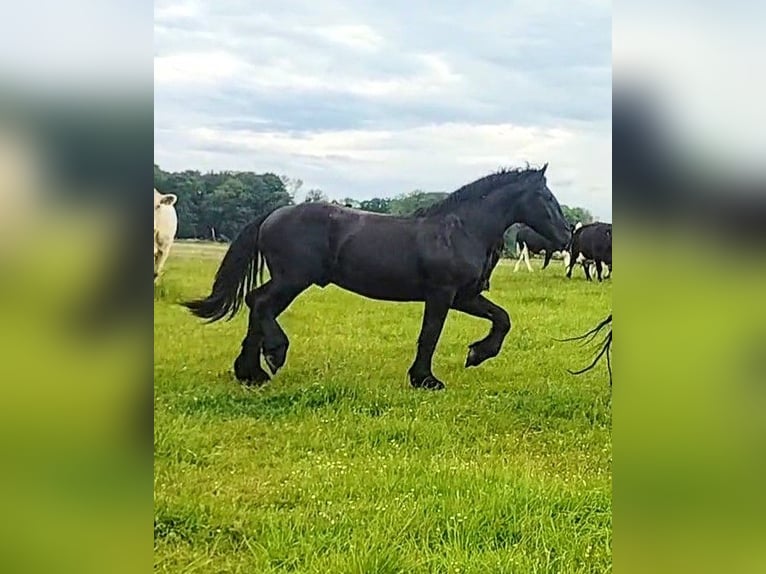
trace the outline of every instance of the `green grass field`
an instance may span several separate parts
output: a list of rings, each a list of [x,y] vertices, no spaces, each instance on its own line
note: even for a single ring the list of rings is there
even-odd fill
[[[508,310],[514,325],[499,356],[474,369],[463,369],[468,344],[486,335],[490,323],[451,311],[434,358],[434,372],[448,387],[439,393],[411,389],[406,379],[420,325],[422,305],[371,301],[336,288],[313,288],[301,295],[279,319],[291,342],[286,366],[261,389],[247,390],[236,382],[231,369],[247,324],[244,313],[232,321],[205,325],[176,303],[181,300],[207,294],[223,250],[217,246],[176,243],[155,296],[155,476],[155,570],[164,572],[437,573],[611,572],[611,393],[604,364],[577,378],[565,371],[589,363],[591,349],[552,340],[583,333],[610,313],[612,281],[587,283],[580,268],[568,282],[558,260],[543,272],[537,259],[534,274],[502,261],[493,276],[488,297]]]

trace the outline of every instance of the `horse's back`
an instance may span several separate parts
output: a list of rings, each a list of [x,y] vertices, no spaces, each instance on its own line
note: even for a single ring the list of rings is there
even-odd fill
[[[305,203],[297,205],[279,207],[269,214],[262,223],[259,232],[258,247],[267,263],[271,275],[298,282],[316,283],[322,285],[327,284],[327,269],[331,262],[331,256],[328,243],[330,224],[326,210],[321,209],[322,203]]]
[[[412,226],[402,219],[363,211],[323,202],[314,202],[278,208],[266,218],[261,226],[259,245],[271,272],[289,276],[322,286],[333,283],[358,292],[369,291],[371,296],[380,296],[378,284],[391,291],[386,285],[402,279],[403,275],[415,274],[416,264],[412,248]]]
[[[470,240],[465,239],[459,218],[453,216],[436,218],[400,217],[373,213],[321,202],[280,208],[267,217],[262,224],[259,245],[271,272],[286,275],[322,286],[332,283],[370,298],[389,300],[421,300],[429,286],[477,281],[486,270],[487,254],[476,250]]]

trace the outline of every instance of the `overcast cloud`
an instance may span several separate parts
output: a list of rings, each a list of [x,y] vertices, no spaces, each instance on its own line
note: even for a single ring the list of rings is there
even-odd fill
[[[451,191],[502,166],[549,163],[548,184],[562,203],[586,207],[603,220],[611,220],[611,3],[597,0],[576,0],[567,2],[488,0],[474,4],[449,0],[440,2],[341,0],[214,1],[158,0],[155,4],[155,160],[163,169],[236,170],[268,171],[304,179],[304,190],[318,186],[332,198],[390,196],[418,188],[430,191]]]

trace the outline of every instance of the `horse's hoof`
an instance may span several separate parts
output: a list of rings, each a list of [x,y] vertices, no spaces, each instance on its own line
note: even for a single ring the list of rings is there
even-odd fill
[[[240,380],[239,382],[246,388],[252,388],[261,387],[267,383],[270,379],[269,380],[268,375],[266,379],[257,378]]]
[[[264,354],[264,359],[269,369],[274,376],[279,368],[276,364],[274,357],[270,354]]]
[[[259,386],[269,381],[270,377],[262,368],[259,363],[252,363],[250,358],[243,358],[240,354],[234,362],[234,370],[235,376],[239,381],[248,386],[256,385]]]
[[[266,363],[273,376],[276,375],[277,371],[284,365],[286,358],[287,346],[282,346],[274,349],[264,350],[263,355]]]
[[[275,353],[264,353],[264,359],[272,375],[276,375],[277,371],[282,367],[284,363],[284,359],[280,359]]]
[[[479,365],[482,361],[474,347],[469,347],[469,351],[465,363],[465,369],[470,367]]]
[[[446,387],[442,382],[432,375],[428,375],[424,378],[419,380],[411,379],[411,383],[413,387],[436,391],[438,390],[442,390]]]

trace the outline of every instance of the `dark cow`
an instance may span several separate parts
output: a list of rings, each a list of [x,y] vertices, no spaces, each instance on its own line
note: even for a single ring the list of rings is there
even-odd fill
[[[544,252],[544,261],[542,269],[545,269],[549,264],[554,252],[559,250],[555,244],[547,239],[525,224],[519,224],[516,239],[517,250],[520,254],[513,271],[518,271],[519,265],[523,259],[529,271],[532,271],[529,261],[528,253],[538,254]]]
[[[587,281],[591,279],[588,263],[592,260],[595,264],[599,281],[602,281],[602,265],[606,264],[611,278],[612,270],[612,223],[597,222],[582,226],[574,233],[569,247],[570,259],[566,274],[567,278],[571,278],[572,269],[578,260],[582,262]]]

